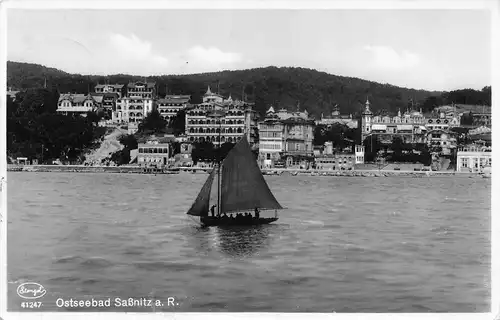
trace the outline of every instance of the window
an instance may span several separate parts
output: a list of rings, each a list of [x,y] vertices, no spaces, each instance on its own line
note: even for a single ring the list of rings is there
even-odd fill
[[[461,167],[465,167],[464,168],[468,167],[468,158],[462,158],[461,161]]]

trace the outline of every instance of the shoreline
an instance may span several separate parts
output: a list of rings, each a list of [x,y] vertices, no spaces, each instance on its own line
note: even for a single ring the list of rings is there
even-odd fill
[[[281,175],[304,176],[336,176],[359,177],[381,177],[400,176],[419,177],[442,176],[450,176],[491,177],[491,174],[485,174],[478,172],[435,171],[414,171],[392,170],[357,170],[339,171],[311,169],[274,168],[276,169],[261,169],[263,175]],[[7,165],[7,172],[63,172],[86,173],[117,173],[140,174],[154,174],[156,173],[145,173],[142,168],[135,166],[121,166],[117,167],[99,166],[67,165]],[[177,174],[181,173],[202,174],[208,174],[213,168],[195,167],[178,167],[166,172],[158,172],[157,174]]]

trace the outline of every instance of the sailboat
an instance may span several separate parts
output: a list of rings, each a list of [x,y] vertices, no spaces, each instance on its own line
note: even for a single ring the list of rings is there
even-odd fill
[[[228,153],[224,160],[211,172],[187,214],[193,216],[200,217],[200,223],[204,226],[239,226],[268,224],[278,220],[277,210],[284,209],[273,195],[258,166],[245,134],[241,139]],[[214,180],[217,175],[217,195],[216,214],[209,215],[210,207],[210,197]],[[263,210],[274,210],[274,217],[264,218],[257,213]],[[254,212],[256,216],[231,218],[234,213]]]

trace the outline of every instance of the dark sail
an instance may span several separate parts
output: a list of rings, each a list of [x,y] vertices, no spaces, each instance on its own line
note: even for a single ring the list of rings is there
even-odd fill
[[[243,138],[233,147],[224,160],[222,168],[221,199],[220,209],[222,213],[248,210],[252,210],[257,207],[261,209],[283,209],[271,192],[257,164],[256,160],[245,135]]]
[[[198,195],[196,199],[187,213],[189,215],[195,216],[199,216],[208,215],[211,190],[214,178],[216,174],[216,170],[212,170],[212,171],[203,186]]]

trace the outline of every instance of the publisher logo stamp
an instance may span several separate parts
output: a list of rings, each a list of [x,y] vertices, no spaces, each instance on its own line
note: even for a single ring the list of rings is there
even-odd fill
[[[17,293],[19,297],[26,299],[37,299],[43,297],[47,292],[45,288],[40,284],[33,282],[27,282],[19,285],[17,289]]]

